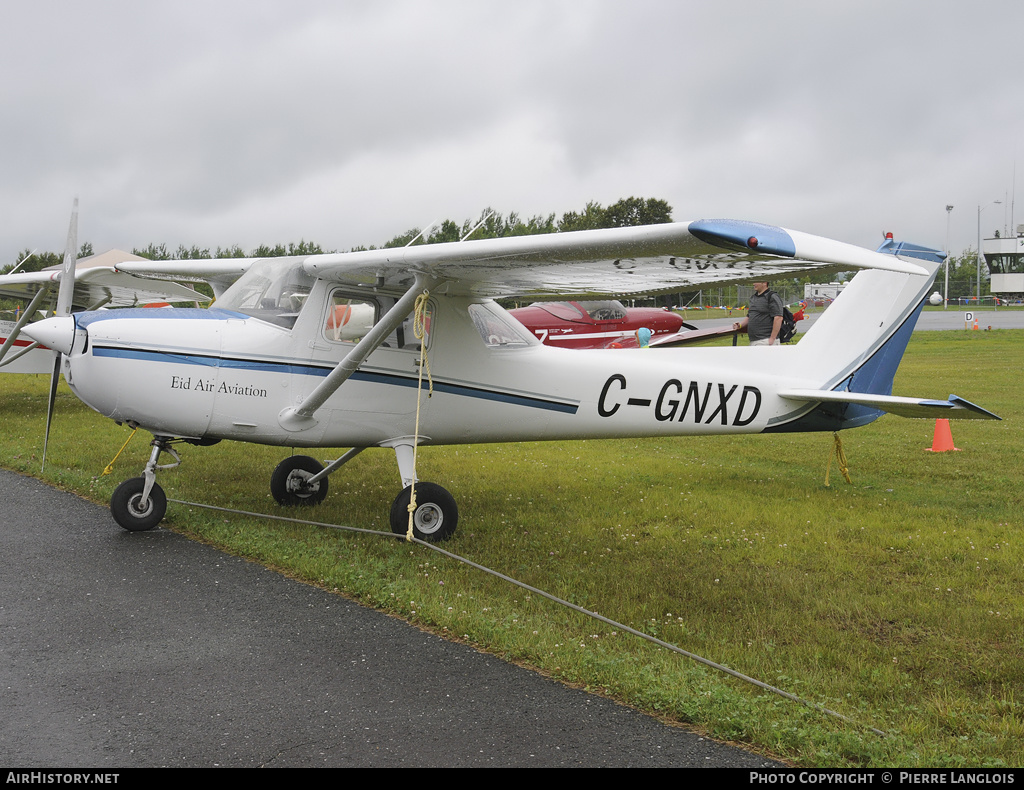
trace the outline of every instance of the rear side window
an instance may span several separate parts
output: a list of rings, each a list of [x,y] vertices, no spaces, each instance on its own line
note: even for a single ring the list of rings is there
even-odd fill
[[[470,304],[468,309],[475,326],[488,347],[500,348],[523,347],[532,345],[536,342],[524,326],[517,321],[501,308],[493,303]]]

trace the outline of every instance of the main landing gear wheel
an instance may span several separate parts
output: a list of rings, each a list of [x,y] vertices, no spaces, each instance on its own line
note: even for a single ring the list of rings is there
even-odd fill
[[[158,484],[154,484],[146,501],[141,500],[146,482],[142,476],[124,481],[115,491],[110,501],[110,509],[114,519],[121,527],[129,531],[144,531],[153,529],[165,516],[167,505],[166,495]]]
[[[307,481],[314,475],[323,470],[323,466],[313,458],[306,456],[291,456],[280,463],[273,472],[270,483],[271,494],[278,503],[284,506],[314,505],[323,501],[328,491],[328,481],[326,477],[310,486]]]
[[[458,511],[454,498],[445,488],[432,483],[420,482],[415,485],[417,506],[413,514],[413,534],[418,539],[433,543],[446,540],[454,534],[458,523]],[[409,508],[412,486],[408,486],[396,497],[391,508],[390,521],[392,533],[404,535],[408,533]]]

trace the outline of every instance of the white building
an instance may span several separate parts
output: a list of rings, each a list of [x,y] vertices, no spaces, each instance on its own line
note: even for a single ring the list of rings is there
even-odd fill
[[[1024,225],[1018,225],[1016,237],[984,239],[982,243],[982,251],[991,276],[990,290],[992,294],[1024,294]]]
[[[832,283],[810,284],[805,284],[804,300],[809,301],[813,300],[826,301],[834,300],[842,291],[846,287],[847,283],[833,282]]]

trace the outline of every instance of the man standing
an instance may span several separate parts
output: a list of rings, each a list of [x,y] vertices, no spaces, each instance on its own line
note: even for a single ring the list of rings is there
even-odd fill
[[[747,331],[751,347],[765,345],[772,346],[780,344],[778,338],[783,322],[783,306],[780,296],[773,291],[769,291],[768,282],[753,282],[755,293],[750,299],[748,310],[748,322]]]

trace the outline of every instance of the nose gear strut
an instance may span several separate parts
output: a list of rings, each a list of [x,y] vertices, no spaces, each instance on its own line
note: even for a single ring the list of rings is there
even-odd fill
[[[150,458],[144,469],[142,476],[124,481],[115,491],[111,499],[110,508],[115,521],[123,528],[130,531],[143,531],[153,529],[163,518],[166,512],[167,502],[165,493],[155,480],[156,470],[174,468],[181,464],[181,458],[172,446],[172,442],[181,441],[165,436],[154,436]],[[162,465],[158,464],[159,458],[164,451],[173,457],[174,462]]]

